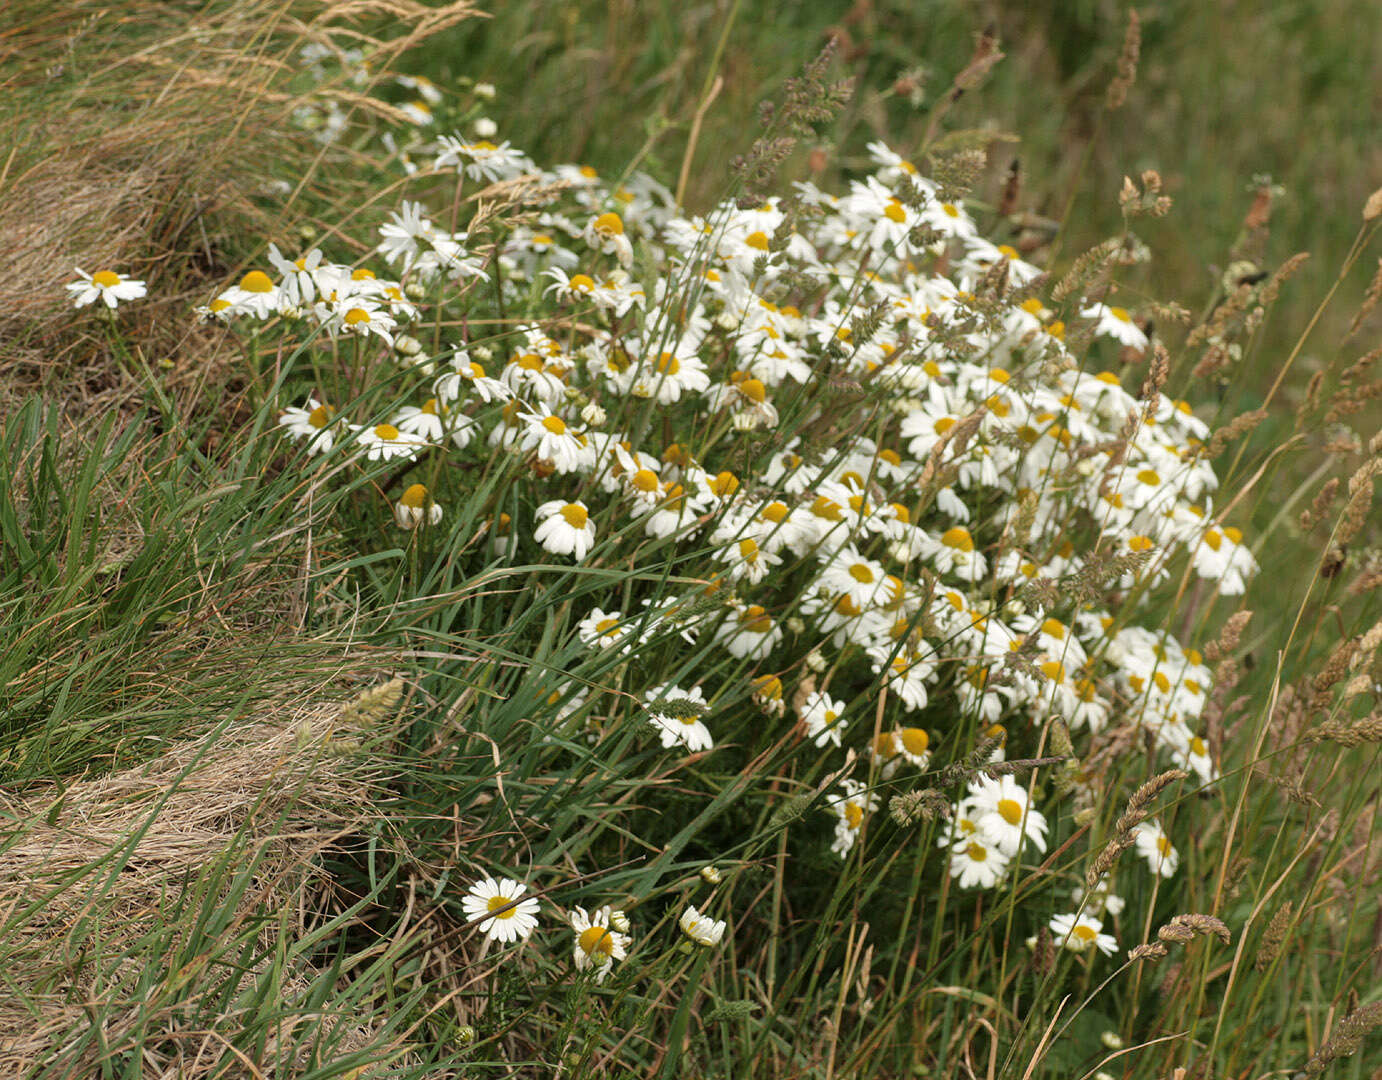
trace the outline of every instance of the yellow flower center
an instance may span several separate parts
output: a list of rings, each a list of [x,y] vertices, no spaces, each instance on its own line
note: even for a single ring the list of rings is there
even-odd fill
[[[744,630],[752,633],[763,634],[769,633],[772,628],[772,623],[764,608],[758,605],[749,605],[740,615],[741,626]]]
[[[644,468],[636,471],[630,478],[631,485],[637,490],[647,495],[657,491],[659,484],[657,474],[649,469]]]
[[[1127,323],[1131,321],[1130,316],[1127,310],[1123,308],[1114,306],[1109,308],[1109,314],[1114,318],[1122,322]]]
[[[308,422],[315,428],[324,428],[329,421],[331,412],[329,407],[325,405],[319,405],[310,412],[308,416]]]
[[[946,203],[941,205],[943,212],[948,216],[955,218],[959,218],[959,210],[952,204]]]
[[[542,419],[541,424],[546,430],[555,435],[560,435],[565,434],[567,430],[567,426],[561,418],[554,415],[550,415]]]
[[[496,895],[487,901],[487,911],[500,919],[510,919],[517,913],[517,906],[509,908],[502,912],[498,910],[512,903],[515,898]]]
[[[390,441],[398,439],[400,435],[399,429],[391,424],[385,423],[376,426],[374,430],[376,436],[381,439]]]
[[[348,310],[343,320],[346,326],[352,326],[362,324],[370,322],[370,314],[364,309],[356,307]]]
[[[844,810],[844,817],[848,827],[852,830],[857,830],[861,827],[864,816],[864,811],[859,805],[851,801],[846,803]]]
[[[614,631],[618,625],[618,619],[614,617],[608,617],[597,622],[595,627],[598,634],[602,636],[610,636]]]
[[[613,952],[614,940],[609,930],[599,926],[592,926],[581,932],[578,938],[578,945],[585,954],[590,955],[598,953],[609,958]]]
[[[400,499],[402,505],[415,509],[420,509],[424,507],[428,498],[427,488],[421,484],[413,484],[404,491]]]
[[[918,756],[926,752],[929,746],[929,735],[925,730],[912,727],[907,727],[900,730],[899,737],[903,747],[910,754]]]
[[[654,364],[655,369],[660,373],[666,375],[675,375],[679,373],[680,367],[679,360],[672,354],[667,352],[663,352]]]
[[[116,273],[106,270],[96,272],[92,276],[92,282],[99,286],[107,288],[112,287],[119,284],[121,280],[120,276]]]
[[[989,853],[985,847],[976,842],[972,842],[967,845],[966,852],[967,856],[973,861],[978,862],[983,862],[987,861]]]
[[[570,503],[562,507],[559,513],[573,529],[583,529],[588,525],[588,512],[584,507],[578,504]]]
[[[240,283],[240,288],[245,291],[256,293],[270,293],[274,288],[272,280],[263,271],[253,270],[244,275]]]
[[[813,514],[826,520],[838,522],[843,520],[843,510],[838,504],[825,496],[817,496],[810,507]]]
[[[612,212],[607,212],[595,218],[594,229],[605,236],[613,236],[624,235],[624,224],[619,214]]]
[[[758,250],[766,251],[769,250],[770,240],[766,233],[759,231],[754,231],[745,238],[744,243],[749,246]]]
[[[750,378],[737,383],[737,389],[743,396],[756,403],[761,404],[766,401],[766,387],[760,379]]]
[[[964,552],[972,552],[974,548],[973,540],[968,530],[961,526],[955,526],[945,532],[941,539],[942,545]]]
[[[759,550],[757,543],[753,538],[744,538],[739,541],[738,547],[740,555],[745,561],[750,562],[756,561]]]
[[[723,471],[708,481],[708,485],[713,493],[718,497],[723,498],[733,494],[740,487],[740,482],[732,472]]]
[[[884,211],[885,216],[891,220],[898,223],[904,223],[906,220],[906,211],[900,201],[895,198],[890,200]]]
[[[855,580],[864,584],[871,584],[875,581],[875,576],[871,569],[865,564],[861,563],[855,563],[849,567],[848,573]]]
[[[571,291],[587,293],[591,292],[595,287],[595,281],[589,276],[582,273],[578,273],[570,278],[568,284]]]
[[[1076,924],[1071,931],[1071,936],[1086,943],[1093,942],[1097,936],[1097,932],[1090,927],[1084,924]]]
[[[1002,818],[1011,825],[1018,825],[1023,815],[1023,806],[1014,799],[1000,799],[997,804],[997,809]]]

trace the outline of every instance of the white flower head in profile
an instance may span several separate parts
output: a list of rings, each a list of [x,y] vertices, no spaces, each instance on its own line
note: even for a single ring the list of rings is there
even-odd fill
[[[717,920],[702,914],[692,905],[688,905],[679,919],[679,925],[683,933],[694,943],[703,947],[713,947],[719,944],[723,938],[726,928],[725,920]]]
[[[70,283],[64,286],[73,298],[75,308],[81,308],[99,299],[110,309],[114,310],[121,301],[143,298],[147,292],[145,281],[123,277],[114,271],[102,270],[90,275],[76,267],[76,272],[83,280]]]

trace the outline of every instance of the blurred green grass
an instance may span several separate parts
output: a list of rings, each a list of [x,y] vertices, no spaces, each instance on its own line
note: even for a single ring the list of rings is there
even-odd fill
[[[724,194],[732,157],[746,150],[757,132],[754,112],[834,33],[840,34],[839,70],[857,76],[858,95],[835,129],[831,163],[858,158],[873,137],[905,149],[917,145],[933,107],[971,54],[976,35],[992,27],[1006,56],[983,89],[965,95],[946,118],[950,130],[990,125],[1022,136],[1019,145],[995,147],[989,185],[975,194],[993,199],[1011,157],[1022,159],[1024,208],[1057,219],[1070,201],[1061,261],[1122,228],[1116,195],[1124,175],[1159,169],[1176,204],[1168,218],[1140,225],[1155,261],[1125,282],[1150,296],[1199,309],[1211,298],[1261,176],[1285,188],[1274,208],[1266,265],[1272,268],[1300,250],[1312,259],[1285,292],[1243,379],[1243,407],[1252,407],[1332,281],[1359,226],[1362,202],[1382,181],[1382,148],[1374,122],[1382,105],[1382,6],[1370,0],[1293,4],[1168,0],[1140,5],[1143,60],[1127,103],[1095,132],[1127,24],[1128,5],[1111,0],[1025,2],[750,0],[675,3],[664,0],[536,0],[492,5],[492,18],[471,21],[429,43],[413,61],[443,84],[466,77],[496,84],[502,136],[551,160],[577,160],[618,175],[649,142],[644,165],[668,183],[676,181],[692,120],[711,77],[723,74],[725,84],[705,115],[687,193],[690,206],[702,209]],[[1373,269],[1364,260],[1317,328],[1317,343],[1338,342]],[[1308,348],[1285,401],[1322,360]],[[788,176],[807,176],[805,153],[788,163]],[[918,97],[895,91],[900,79],[918,84]]]

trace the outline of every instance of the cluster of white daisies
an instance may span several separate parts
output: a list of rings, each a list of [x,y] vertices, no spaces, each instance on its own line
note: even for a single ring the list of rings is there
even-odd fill
[[[876,789],[903,770],[925,771],[937,737],[958,755],[982,738],[1000,755],[1008,727],[1062,718],[1074,733],[1140,724],[1166,758],[1211,783],[1218,771],[1198,726],[1212,678],[1197,650],[1128,621],[1155,586],[1197,575],[1223,595],[1241,594],[1257,567],[1241,532],[1214,511],[1217,478],[1203,451],[1209,428],[1185,401],[1131,395],[1115,372],[1089,364],[1099,354],[1136,358],[1150,343],[1129,312],[1098,299],[1072,304],[1065,323],[1041,299],[1042,272],[1012,248],[983,238],[966,207],[881,143],[871,145],[875,169],[839,195],[799,182],[794,197],[686,217],[659,184],[638,174],[613,189],[588,167],[540,168],[509,144],[453,135],[428,145],[430,171],[470,185],[530,176],[545,202],[522,226],[487,224],[483,242],[436,225],[421,202],[405,201],[380,228],[376,253],[396,277],[326,260],[319,248],[291,260],[278,251],[199,311],[203,317],[317,338],[329,348],[351,338],[391,355],[416,381],[415,403],[370,416],[327,401],[327,386],[281,413],[282,429],[313,455],[350,455],[399,467],[394,519],[405,530],[440,524],[446,497],[468,498],[460,470],[431,492],[407,467],[432,457],[501,456],[514,475],[527,521],[494,510],[488,556],[526,562],[546,555],[583,562],[678,559],[677,573],[706,583],[678,597],[589,609],[572,630],[591,652],[634,660],[672,640],[701,643],[753,668],[756,701],[773,716],[793,706],[805,745],[868,766],[828,798],[836,853],[847,858],[880,804]],[[961,888],[998,888],[1026,845],[1044,851],[1048,823],[1023,786],[1010,779],[974,781],[940,840]],[[714,751],[716,716],[732,687],[635,686],[660,745],[682,754]],[[427,351],[408,329],[426,316],[452,326],[493,299],[523,321],[504,335]],[[1069,947],[1105,946],[1099,915],[1116,913],[1117,898],[1105,890],[1059,921]],[[613,912],[573,915],[579,939],[610,958],[624,947]],[[133,298],[143,285],[103,271],[70,286],[79,304]],[[496,937],[529,924],[528,902],[476,911]],[[573,683],[551,696],[561,718],[592,712],[597,694]],[[1179,857],[1159,826],[1142,849],[1155,873],[1174,874]],[[1064,344],[1076,327],[1106,341],[1076,356]],[[779,674],[812,679],[791,695]]]
[[[472,885],[462,899],[462,908],[470,924],[488,939],[507,944],[527,940],[539,926],[540,901],[529,894],[526,884],[507,878],[499,879],[485,878]],[[566,920],[574,934],[573,961],[577,971],[590,972],[597,982],[605,979],[616,962],[626,959],[632,941],[630,920],[623,911],[606,906],[590,911],[576,905],[567,915]],[[702,913],[693,905],[686,905],[678,919],[678,925],[685,938],[695,945],[708,948],[718,945],[724,937],[727,923]],[[708,880],[718,880],[711,867],[712,874],[703,876]]]

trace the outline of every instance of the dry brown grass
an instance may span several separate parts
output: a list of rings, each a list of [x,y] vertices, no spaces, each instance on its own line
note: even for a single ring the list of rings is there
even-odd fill
[[[226,910],[218,916],[217,942],[253,941],[272,958],[274,934],[302,935],[334,904],[320,857],[371,819],[382,771],[360,752],[362,735],[396,716],[402,686],[395,681],[343,710],[339,703],[270,704],[260,720],[219,733],[212,741],[189,740],[149,763],[107,776],[4,801],[4,840],[0,845],[0,911],[10,992],[0,997],[0,1076],[24,1076],[39,1067],[95,1068],[96,1045],[73,1055],[66,1044],[98,1015],[104,1044],[117,1047],[127,1038],[144,1045],[151,1076],[207,1076],[245,1021],[235,1007],[225,1007],[212,1030],[186,1031],[186,1019],[213,1005],[178,989],[199,983],[205,995],[225,993],[227,978],[246,993],[267,976],[267,958],[238,974],[211,977],[218,966],[234,967],[236,948],[223,958],[199,942],[185,902],[205,910],[205,887]],[[339,1052],[368,1049],[396,1061],[407,1049],[376,1022],[307,1009],[274,1036],[290,1048],[298,1024],[349,1025],[333,1035]],[[200,946],[192,963],[165,974],[151,994],[135,993],[151,934],[171,947]],[[280,1005],[291,1006],[322,973],[299,959],[281,973]],[[264,1059],[273,1060],[279,1051],[270,1045]]]
[[[164,363],[200,388],[216,369],[232,362],[220,335],[207,335],[192,325],[191,308],[206,301],[266,240],[290,241],[288,232],[311,211],[295,196],[266,197],[266,181],[277,174],[307,183],[334,159],[290,123],[292,111],[324,90],[295,83],[298,50],[311,41],[364,48],[381,79],[393,58],[430,36],[476,14],[468,0],[433,7],[416,0],[361,0],[344,4],[269,0],[190,5],[164,0],[134,0],[115,9],[92,0],[14,0],[0,21],[0,211],[0,367],[26,388],[55,375],[79,377],[72,391],[85,400],[131,381],[111,354],[107,337],[87,314],[75,319],[63,284],[76,278],[72,269],[112,269],[149,281],[149,298],[120,317],[128,339],[151,366]],[[344,87],[326,87],[356,110],[389,111],[387,103]],[[138,395],[127,388],[114,403]]]

